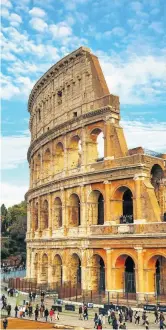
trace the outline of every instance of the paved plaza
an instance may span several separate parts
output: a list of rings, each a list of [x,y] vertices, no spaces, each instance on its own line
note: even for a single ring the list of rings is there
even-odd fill
[[[35,326],[30,328],[38,329],[43,328],[43,323],[45,323],[45,328],[49,328],[53,327],[55,323],[59,326],[60,325],[76,327],[82,327],[86,329],[94,329],[94,323],[93,321],[95,312],[98,313],[98,308],[88,309],[89,320],[79,320],[78,307],[76,306],[75,312],[69,311],[64,311],[61,313],[59,315],[60,320],[55,322],[51,322],[49,318],[48,319],[47,326],[45,322],[45,318],[38,318],[38,322],[32,322],[35,318],[33,313],[32,318],[26,317],[21,321],[28,320],[24,324],[26,325],[22,328],[29,329],[25,326]],[[12,307],[12,311],[11,315],[13,318],[15,314],[14,312],[14,308],[16,304],[19,306],[23,305],[23,300],[29,301],[28,296],[19,293],[18,297],[14,296],[15,297],[8,297],[8,303],[10,303]],[[154,322],[155,318],[153,313],[148,312],[149,325],[149,329],[159,329],[159,324],[156,325]],[[145,329],[145,326],[142,326],[142,319],[140,319],[140,324],[139,326],[132,323],[127,322],[127,329]],[[54,299],[46,297],[44,302],[49,311],[51,307],[54,303]],[[15,319],[9,318],[9,329],[14,328],[16,323]],[[106,315],[105,320],[105,324],[103,324],[103,329],[112,329],[112,326],[108,324],[107,317]],[[37,303],[40,305],[40,296],[38,296],[32,304],[33,306],[33,312]],[[2,290],[2,295],[3,293],[7,296],[7,292]],[[143,314],[140,312],[140,316]],[[29,323],[29,319],[31,322]],[[19,312],[18,317],[19,319]],[[118,314],[117,317],[118,319]]]

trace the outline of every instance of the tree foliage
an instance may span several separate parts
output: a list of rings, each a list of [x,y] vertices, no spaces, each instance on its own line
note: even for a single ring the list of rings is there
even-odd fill
[[[4,204],[2,204],[1,209],[1,216],[2,220],[1,223],[2,243],[1,258],[4,259],[10,255],[18,255],[18,254],[22,256],[23,260],[25,260],[26,250],[25,238],[27,225],[27,206],[25,201],[24,201],[19,204],[12,206],[7,209]]]

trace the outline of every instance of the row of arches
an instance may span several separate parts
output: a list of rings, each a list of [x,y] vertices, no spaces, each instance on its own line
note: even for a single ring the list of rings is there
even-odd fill
[[[63,143],[59,141],[54,147],[54,144],[51,150],[50,146],[46,147],[42,154],[40,152],[36,154],[33,158],[31,167],[32,171],[32,181],[34,182],[52,175],[62,172],[64,168],[69,169],[78,168],[81,166],[82,162],[83,151],[82,146],[82,141],[79,135],[74,135],[69,141],[66,148],[65,148]],[[104,135],[101,129],[96,128],[91,131],[89,136],[89,140],[86,141],[86,157],[87,163],[92,163],[104,159]]]
[[[105,291],[107,286],[106,283],[107,272],[110,265],[105,265],[104,259],[100,255],[96,254],[92,256],[89,267],[83,268],[81,258],[75,253],[73,253],[69,261],[70,266],[70,270],[68,274],[68,278],[71,283],[72,287],[81,287],[83,278],[83,271],[87,271],[90,276],[88,276],[87,281],[91,281],[90,286],[92,290],[97,291]],[[123,254],[118,257],[116,261],[114,270],[116,271],[114,278],[110,280],[114,282],[115,290],[120,292],[129,293],[137,293],[137,283],[138,279],[137,272],[137,266],[134,261],[132,257],[126,254]],[[148,289],[150,293],[162,294],[166,293],[166,258],[160,255],[155,255],[149,259],[148,264],[149,271],[148,272]],[[63,282],[63,265],[64,267],[63,261],[60,255],[56,254],[53,259],[52,268],[52,279],[53,283],[58,286],[62,286]],[[42,259],[41,267],[42,281],[48,284],[49,280],[49,267],[48,258],[47,254],[43,254]],[[34,263],[34,277],[37,278],[37,271],[39,264],[39,258],[36,252]]]
[[[63,208],[67,211],[68,227],[77,227],[82,225],[82,220],[81,213],[82,207],[79,196],[75,193],[70,195],[67,205],[63,205],[60,197],[56,197],[53,202],[52,215],[52,223],[53,229],[59,228],[63,226]],[[90,193],[87,204],[87,208],[89,224],[94,225],[104,225],[104,212],[105,206],[104,197],[102,193],[98,190],[94,190]],[[41,205],[40,215],[40,225],[39,222],[39,205],[37,201],[33,207],[33,227],[35,231],[39,228],[39,224],[41,230],[47,229],[49,226],[49,204],[46,198]],[[124,217],[126,218],[126,222],[133,222],[133,203],[132,192],[128,188],[124,189],[121,188],[122,192],[121,208],[119,210],[121,216],[122,211],[122,218],[120,217],[120,221],[123,220],[124,222]],[[85,205],[82,206],[85,207]]]

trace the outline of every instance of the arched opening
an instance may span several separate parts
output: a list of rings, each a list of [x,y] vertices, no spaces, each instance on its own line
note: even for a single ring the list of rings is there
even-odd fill
[[[104,291],[105,291],[105,266],[103,258],[98,255],[94,255],[92,258],[91,279],[92,277],[92,290],[99,292]]]
[[[55,283],[55,287],[60,287],[62,284],[62,280],[63,276],[62,271],[62,260],[60,256],[59,255],[55,255],[54,259],[53,260],[53,282]]]
[[[43,164],[44,170],[44,177],[48,177],[51,173],[51,153],[49,149],[48,147],[44,154]]]
[[[81,261],[78,255],[77,254],[73,254],[71,258],[71,276],[70,274],[71,278],[71,281],[72,287],[77,288],[81,288]]]
[[[163,170],[160,165],[156,164],[152,167],[151,172],[151,184],[153,185],[156,197],[159,204],[160,206],[160,191],[162,180],[164,176],[164,174]]]
[[[87,145],[88,149],[87,156],[87,162],[89,163],[93,163],[97,161],[102,161],[104,158],[104,135],[101,129],[97,128],[95,128],[90,134],[90,139],[88,144]]]
[[[104,199],[102,193],[99,192],[101,191],[95,190],[93,191],[92,191],[89,197],[88,205],[89,205],[88,215],[90,224],[97,225],[103,225],[104,223]]]
[[[60,172],[64,170],[64,151],[63,146],[61,142],[59,142],[56,146],[55,150],[54,163],[55,173],[56,173]]]
[[[72,227],[76,227],[81,225],[81,221],[80,206],[80,200],[78,196],[79,195],[73,194],[72,194],[69,199],[69,226]]]
[[[128,293],[134,293],[136,292],[135,279],[135,265],[133,259],[129,256],[128,256],[125,262],[125,284],[124,282],[125,286],[125,292]]]
[[[147,280],[148,288],[148,292],[154,294],[154,293],[159,296],[161,295],[165,295],[166,293],[166,257],[160,255],[156,255],[152,257],[151,257],[148,263],[148,282]]]
[[[38,228],[38,203],[36,203],[34,209],[34,230],[36,231]]]
[[[111,199],[112,207],[114,215],[114,219],[115,219],[122,224],[129,223],[133,223],[134,217],[133,208],[134,210],[133,203],[133,196],[132,192],[129,188],[125,186],[120,186],[115,192]]]
[[[75,136],[71,138],[68,150],[68,163],[69,169],[76,168],[81,166],[81,160],[82,150],[81,141],[78,135]]]
[[[62,203],[60,198],[58,196],[56,199],[55,197],[54,205],[54,209],[55,221],[53,223],[53,227],[56,228],[62,227]]]
[[[136,293],[136,289],[135,270],[135,265],[134,261],[130,256],[126,255],[122,255],[118,257],[115,264],[116,272],[115,281],[115,285],[117,289],[118,292],[122,292],[125,294],[132,293]]]
[[[124,219],[126,223],[132,223],[133,221],[133,198],[132,193],[130,189],[127,189],[123,194],[123,219]]]
[[[43,230],[48,228],[49,218],[48,202],[46,199],[43,203],[42,214],[42,218],[41,229]]]

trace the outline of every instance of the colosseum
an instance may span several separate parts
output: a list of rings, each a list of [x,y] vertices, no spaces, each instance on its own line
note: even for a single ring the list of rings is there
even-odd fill
[[[97,57],[87,47],[81,47],[62,59],[48,70],[37,82],[31,92],[28,105],[30,116],[31,143],[28,152],[28,158],[30,170],[30,187],[26,195],[28,210],[27,233],[26,239],[27,247],[27,278],[34,280],[39,284],[49,284],[51,288],[62,287],[69,282],[72,288],[79,287],[83,290],[91,290],[95,292],[114,292],[124,296],[127,293],[137,294],[137,299],[144,300],[145,294],[152,298],[156,295],[166,294],[166,154],[153,153],[140,147],[128,149],[122,127],[120,125],[120,106],[119,97],[110,93]]]

